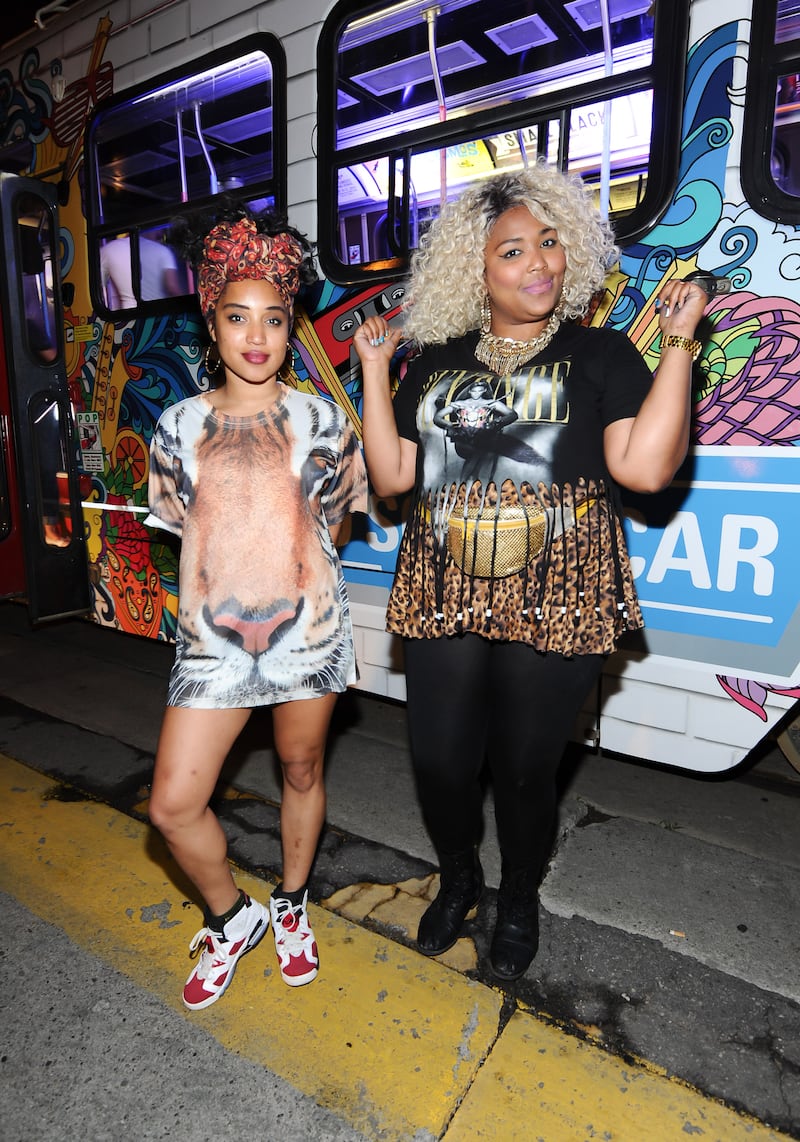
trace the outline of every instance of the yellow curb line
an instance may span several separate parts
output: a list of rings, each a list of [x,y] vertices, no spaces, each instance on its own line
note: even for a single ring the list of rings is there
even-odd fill
[[[703,1142],[785,1142],[789,1137],[704,1096],[676,1079],[671,1079],[646,1064],[629,1064],[518,1009],[509,1021],[467,1095],[445,1136],[446,1142],[498,1142],[589,1142],[590,1138],[616,1142],[676,1142],[697,1136]]]
[[[320,950],[321,974],[310,986],[290,989],[281,981],[270,934],[239,963],[235,980],[218,1004],[190,1015],[179,1000],[189,970],[188,943],[203,921],[197,909],[184,907],[184,899],[170,877],[171,861],[154,830],[102,804],[86,800],[57,800],[60,787],[47,777],[0,756],[0,887],[36,914],[65,931],[69,937],[214,1035],[224,1046],[268,1068],[372,1138],[412,1138],[418,1130],[438,1137],[474,1078],[497,1033],[502,997],[494,991],[318,907],[309,910]],[[269,893],[264,881],[237,870],[237,882],[262,902]]]
[[[190,1015],[180,1003],[180,993],[189,969],[188,942],[202,921],[171,879],[175,870],[156,832],[104,804],[82,799],[58,799],[65,786],[0,754],[0,888],[34,913],[63,930],[74,941],[208,1031],[227,1048],[269,1069],[370,1137],[383,1140],[443,1138],[450,1142],[485,1139],[566,1142],[602,1137],[620,1142],[677,1139],[695,1132],[706,1142],[779,1142],[783,1135],[643,1066],[630,1066],[519,1009],[497,1037],[503,997],[497,992],[319,907],[309,908],[321,954],[321,974],[311,986],[289,990],[279,977],[270,935],[240,963],[232,988],[213,1007]],[[237,882],[263,901],[269,889],[263,880],[237,870]]]

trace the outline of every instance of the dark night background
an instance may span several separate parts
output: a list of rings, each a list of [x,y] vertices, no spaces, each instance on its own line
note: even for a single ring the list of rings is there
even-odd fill
[[[46,4],[48,0],[40,0],[34,4],[28,0],[6,0],[2,17],[0,21],[0,45],[4,45],[26,32],[34,29],[36,12]],[[51,13],[49,20],[54,18]]]

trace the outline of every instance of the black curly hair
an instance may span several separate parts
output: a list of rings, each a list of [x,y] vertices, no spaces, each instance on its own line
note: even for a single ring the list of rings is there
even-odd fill
[[[253,211],[244,201],[230,194],[219,195],[213,208],[181,216],[175,219],[171,225],[169,238],[170,244],[180,257],[189,263],[196,271],[204,255],[204,240],[214,226],[221,222],[233,223],[245,217],[253,221],[259,233],[270,237],[285,233],[291,235],[298,243],[303,251],[303,259],[298,269],[301,285],[309,285],[318,280],[315,264],[315,248],[306,235],[289,224],[285,216],[273,210]]]

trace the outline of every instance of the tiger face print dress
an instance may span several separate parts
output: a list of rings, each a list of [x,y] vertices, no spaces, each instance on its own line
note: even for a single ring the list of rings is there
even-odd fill
[[[349,605],[337,552],[328,529],[353,511],[367,511],[366,475],[358,440],[344,412],[331,402],[280,385],[276,403],[254,416],[238,417],[218,412],[205,394],[190,398],[168,409],[159,420],[151,446],[148,525],[163,528],[181,537],[176,658],[170,679],[169,705],[205,708],[246,708],[340,692],[357,679]]]

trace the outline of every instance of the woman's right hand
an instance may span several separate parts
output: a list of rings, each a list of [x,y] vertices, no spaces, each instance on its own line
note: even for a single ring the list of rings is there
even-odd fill
[[[403,338],[403,334],[401,329],[391,327],[383,318],[376,316],[369,316],[357,330],[353,338],[353,346],[363,366],[385,364],[388,372],[388,365]]]
[[[416,444],[399,436],[394,416],[389,371],[390,361],[403,337],[401,329],[391,329],[383,317],[371,316],[364,321],[353,337],[353,346],[360,359],[362,367],[362,430],[366,464],[373,490],[380,496],[396,495],[407,491],[413,486],[416,469]]]

